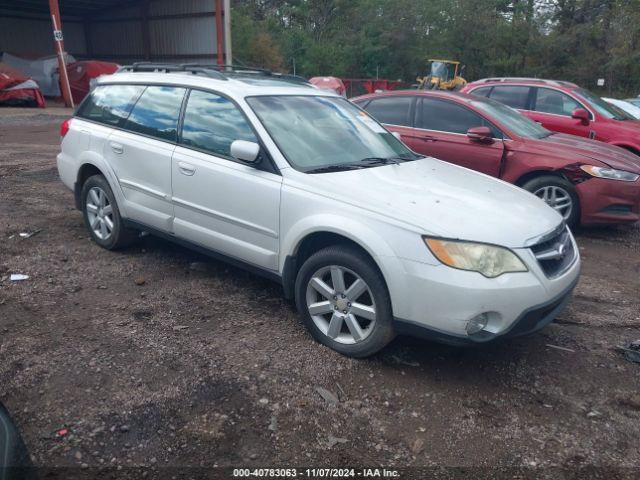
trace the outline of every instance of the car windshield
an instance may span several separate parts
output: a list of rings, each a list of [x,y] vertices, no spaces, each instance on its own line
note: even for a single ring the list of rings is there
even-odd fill
[[[610,104],[591,92],[585,89],[580,88],[575,90],[575,92],[593,107],[600,114],[607,118],[623,121],[635,119],[633,117],[617,106]]]
[[[354,168],[385,164],[387,160],[394,163],[405,160],[420,158],[366,113],[344,99],[335,97],[282,95],[248,97],[247,101],[290,164],[295,168],[302,171],[320,170],[324,167],[331,168],[351,166]]]
[[[484,98],[481,100],[472,100],[472,105],[486,115],[489,120],[502,124],[512,132],[521,137],[538,139],[545,138],[553,133],[532,120],[510,107],[494,100]]]

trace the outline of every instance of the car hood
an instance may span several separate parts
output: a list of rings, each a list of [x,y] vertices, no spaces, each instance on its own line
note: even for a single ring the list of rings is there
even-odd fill
[[[602,142],[572,135],[557,133],[536,141],[537,144],[543,148],[547,148],[550,153],[568,158],[572,156],[578,155],[602,162],[612,168],[636,173],[640,173],[640,157],[622,148]],[[566,154],[559,152],[559,148],[566,148]]]
[[[432,158],[425,158],[415,161],[351,171],[304,175],[306,183],[312,184],[313,191],[320,192],[327,196],[388,217],[391,221],[402,223],[423,234],[495,244],[515,248],[530,245],[534,239],[557,228],[562,221],[562,217],[535,196],[515,186],[480,173]]]

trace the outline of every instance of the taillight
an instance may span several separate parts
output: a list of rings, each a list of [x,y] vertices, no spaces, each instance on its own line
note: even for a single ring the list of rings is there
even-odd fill
[[[65,138],[64,137],[68,132],[70,128],[71,120],[73,119],[67,119],[61,124],[60,129],[60,134],[61,138]]]

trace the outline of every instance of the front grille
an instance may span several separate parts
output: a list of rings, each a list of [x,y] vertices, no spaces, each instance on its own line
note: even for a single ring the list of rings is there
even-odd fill
[[[539,264],[547,277],[551,278],[559,276],[571,266],[576,256],[576,252],[568,228],[564,227],[558,234],[531,247],[533,253]]]

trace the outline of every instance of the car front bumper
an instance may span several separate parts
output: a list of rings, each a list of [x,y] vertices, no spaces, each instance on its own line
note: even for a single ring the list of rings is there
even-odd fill
[[[576,190],[580,199],[581,215],[581,224],[588,225],[626,223],[634,223],[640,220],[640,179],[633,182],[627,182],[598,178],[591,178],[576,185]]]
[[[403,261],[409,291],[401,305],[393,302],[394,295],[391,290],[396,333],[426,338],[450,344],[479,344],[502,338],[525,335],[543,328],[561,313],[568,303],[579,278],[580,262],[577,246],[572,238],[576,254],[575,260],[561,275],[549,279],[537,263],[531,251],[527,249],[515,250],[528,266],[529,271],[505,274],[493,279],[487,278],[478,273],[453,269],[442,265],[431,265],[410,261]],[[487,327],[478,333],[469,335],[466,330],[469,321],[482,313],[487,313],[490,319]]]

